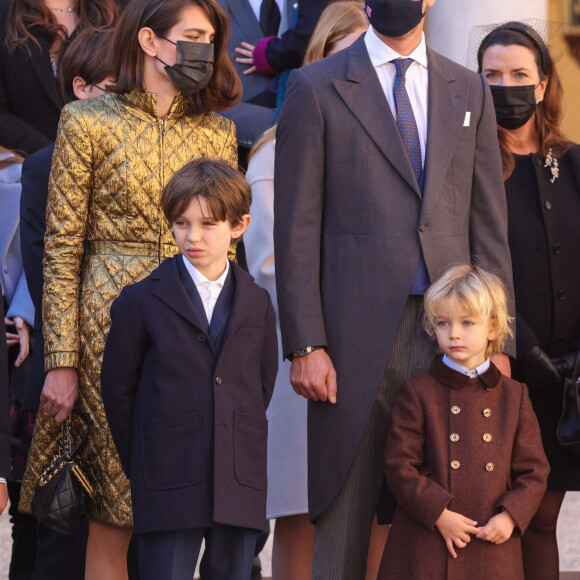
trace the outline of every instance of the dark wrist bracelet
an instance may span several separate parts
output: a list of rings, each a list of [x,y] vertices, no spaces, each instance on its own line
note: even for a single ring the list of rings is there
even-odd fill
[[[292,352],[291,357],[291,361],[295,358],[300,358],[306,356],[311,353],[317,350],[325,348],[322,346],[308,346],[299,349]]]

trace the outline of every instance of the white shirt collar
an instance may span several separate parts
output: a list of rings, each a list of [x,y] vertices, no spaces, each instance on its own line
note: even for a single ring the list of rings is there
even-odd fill
[[[410,58],[424,67],[428,68],[427,59],[427,52],[424,32],[422,35],[422,40],[415,50],[409,56],[402,56],[392,49],[377,36],[372,26],[370,26],[365,34],[365,43],[372,65],[377,67],[396,59],[401,58]]]
[[[482,374],[488,370],[490,366],[490,359],[488,358],[480,365],[479,365],[473,369],[468,369],[465,367],[454,362],[447,357],[447,355],[443,355],[443,363],[450,368],[458,372],[466,375],[472,378],[476,377]]]
[[[230,265],[229,264],[229,260],[226,259],[226,267],[224,271],[220,277],[214,281],[209,280],[200,272],[194,267],[188,259],[182,256],[183,261],[196,286],[206,283],[212,286],[220,285],[222,288],[229,272]]]

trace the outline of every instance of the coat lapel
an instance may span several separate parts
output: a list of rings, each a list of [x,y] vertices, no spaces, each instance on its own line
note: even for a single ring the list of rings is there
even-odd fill
[[[339,95],[373,141],[399,174],[405,179],[413,190],[421,197],[421,192],[399,132],[389,105],[368,54],[364,40],[364,34],[348,49],[348,66],[346,80],[334,80],[333,83]]]
[[[236,264],[231,262],[232,271],[234,278],[235,291],[232,310],[229,319],[223,338],[223,345],[229,338],[233,334],[248,315],[262,291],[260,287],[253,283],[253,277]]]
[[[50,59],[50,54],[48,45],[44,33],[40,32],[35,32],[35,37],[41,45],[41,50],[35,43],[29,42],[29,47],[32,53],[31,57],[28,61],[38,77],[44,88],[47,94],[56,107],[60,110],[64,104],[63,99],[59,93],[57,82],[52,72],[52,65]]]
[[[420,224],[424,223],[435,205],[440,192],[455,150],[463,125],[467,109],[467,98],[465,94],[465,83],[457,83],[452,72],[448,70],[444,58],[428,48],[427,52],[428,62],[428,124],[427,147],[425,162],[424,200],[422,206]]]
[[[253,38],[260,39],[264,36],[259,23],[253,11],[249,2],[245,0],[236,0],[229,2],[228,6],[231,13],[234,18],[239,25],[244,34],[248,40]]]
[[[214,308],[209,329],[210,333],[210,338],[219,351],[220,336],[231,314],[235,291],[235,282],[231,267]]]
[[[207,334],[208,328],[207,320],[202,320],[193,303],[189,297],[179,275],[178,262],[180,254],[170,259],[164,261],[152,275],[153,280],[157,277],[158,281],[152,293],[192,324]]]
[[[209,331],[209,324],[203,303],[198,290],[193,280],[184,263],[184,258],[181,254],[176,260],[177,268],[178,269],[181,282],[202,323],[207,331]]]

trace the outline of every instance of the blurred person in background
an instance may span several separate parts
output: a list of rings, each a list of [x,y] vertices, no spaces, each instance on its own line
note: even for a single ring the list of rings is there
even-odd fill
[[[65,103],[57,79],[58,68],[69,43],[84,28],[110,26],[117,16],[118,8],[115,0],[18,0],[0,0],[0,145],[27,154],[34,152],[54,141],[61,110]]]
[[[34,318],[34,308],[28,289],[22,262],[20,239],[19,218],[21,187],[20,181],[22,164],[22,158],[13,152],[0,147],[0,279],[3,290],[3,301],[6,312],[6,343],[8,347],[8,367],[11,426],[11,436],[15,437],[20,398],[26,380],[29,363],[28,355]],[[10,512],[12,527],[12,543],[9,576],[10,580],[31,578],[34,571],[34,565],[36,536],[35,532],[36,520],[32,516],[20,514],[17,508],[25,459],[25,453],[16,446],[11,447],[11,470],[7,485],[10,502]]]

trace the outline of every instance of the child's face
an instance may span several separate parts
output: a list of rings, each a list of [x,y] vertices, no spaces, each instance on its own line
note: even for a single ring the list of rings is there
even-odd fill
[[[477,315],[473,315],[460,304],[456,304],[452,310],[447,302],[436,305],[435,332],[440,349],[447,355],[450,360],[471,370],[486,361],[486,351],[489,341],[496,338],[496,321]]]
[[[213,218],[205,198],[199,196],[192,199],[188,207],[173,223],[173,229],[176,243],[181,254],[199,271],[209,280],[216,280],[225,270],[228,250],[231,240],[240,237],[250,223],[250,216],[245,214],[238,225],[233,226],[227,221],[218,221]]]

